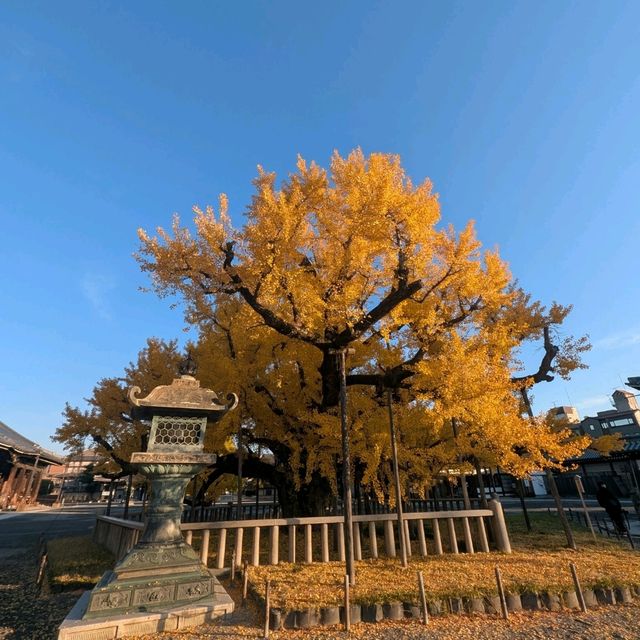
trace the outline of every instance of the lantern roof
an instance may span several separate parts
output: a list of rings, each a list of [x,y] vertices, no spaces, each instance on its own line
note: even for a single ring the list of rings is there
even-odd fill
[[[237,406],[238,397],[232,393],[227,395],[227,404],[221,403],[217,394],[212,390],[200,386],[200,381],[190,375],[183,375],[179,378],[174,379],[170,385],[161,385],[156,387],[144,398],[136,396],[142,391],[136,385],[129,390],[129,398],[133,406],[133,417],[143,419],[149,419],[155,415],[190,416],[205,416],[210,419],[218,420]]]

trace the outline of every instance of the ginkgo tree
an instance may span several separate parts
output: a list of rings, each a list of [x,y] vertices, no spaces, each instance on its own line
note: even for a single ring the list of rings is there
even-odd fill
[[[194,225],[183,226],[176,216],[170,232],[159,228],[155,236],[141,230],[138,260],[160,296],[177,296],[184,301],[187,321],[201,330],[196,350],[200,378],[209,386],[239,393],[242,402],[235,416],[220,425],[222,439],[240,430],[246,474],[265,479],[276,486],[288,514],[318,513],[337,490],[341,460],[337,352],[348,347],[354,353],[348,357],[349,418],[356,485],[393,500],[385,389],[392,389],[399,434],[399,453],[405,489],[421,491],[441,471],[468,459],[498,465],[517,475],[560,464],[565,458],[577,455],[588,443],[564,430],[553,429],[543,420],[523,419],[518,391],[559,374],[566,377],[581,364],[580,356],[589,347],[586,338],[555,340],[570,309],[554,303],[548,310],[517,287],[498,251],[483,251],[471,223],[460,231],[441,225],[439,201],[428,179],[415,185],[404,171],[397,156],[356,150],[344,158],[335,152],[328,170],[299,158],[296,170],[278,184],[275,175],[260,168],[243,227],[233,227],[225,195],[220,196],[218,207],[194,208]],[[519,348],[529,341],[543,340],[544,356],[536,372],[527,374],[518,360]],[[209,478],[236,470],[238,451],[221,455]]]

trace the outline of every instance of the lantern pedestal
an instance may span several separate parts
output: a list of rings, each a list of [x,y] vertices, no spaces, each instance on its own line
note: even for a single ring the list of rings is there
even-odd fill
[[[174,631],[209,623],[220,617],[234,611],[234,602],[214,576],[214,592],[212,597],[189,605],[145,613],[114,614],[105,618],[83,619],[92,592],[87,591],[82,595],[59,628],[58,640],[104,640]]]
[[[191,478],[207,466],[215,462],[216,456],[202,453],[188,454],[176,454],[160,452],[134,453],[131,462],[139,464],[139,472],[148,478],[151,484],[151,495],[144,529],[137,544],[116,566],[111,572],[106,573],[92,591],[84,618],[88,619],[132,612],[145,612],[196,603],[201,600],[210,598],[213,593],[213,580],[207,568],[193,549],[184,542],[180,527],[184,492]]]

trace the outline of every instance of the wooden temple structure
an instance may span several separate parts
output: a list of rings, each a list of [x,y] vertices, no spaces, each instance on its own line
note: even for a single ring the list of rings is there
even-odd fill
[[[18,433],[0,421],[0,509],[18,509],[36,502],[41,483],[51,464],[60,463],[61,458]]]

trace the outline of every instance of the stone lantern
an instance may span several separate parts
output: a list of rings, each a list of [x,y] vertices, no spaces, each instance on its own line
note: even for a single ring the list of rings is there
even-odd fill
[[[138,465],[139,473],[150,480],[151,490],[144,528],[136,545],[116,566],[113,571],[106,573],[90,594],[84,620],[126,615],[145,612],[166,611],[182,607],[215,606],[214,587],[216,581],[191,546],[184,542],[180,527],[184,496],[187,485],[194,476],[216,460],[216,455],[203,452],[206,426],[219,420],[237,405],[237,396],[230,394],[227,405],[220,403],[217,394],[200,386],[200,382],[188,371],[170,384],[156,387],[145,398],[139,397],[140,389],[134,386],[128,395],[133,406],[133,417],[151,422],[148,451],[133,453],[130,461]]]

